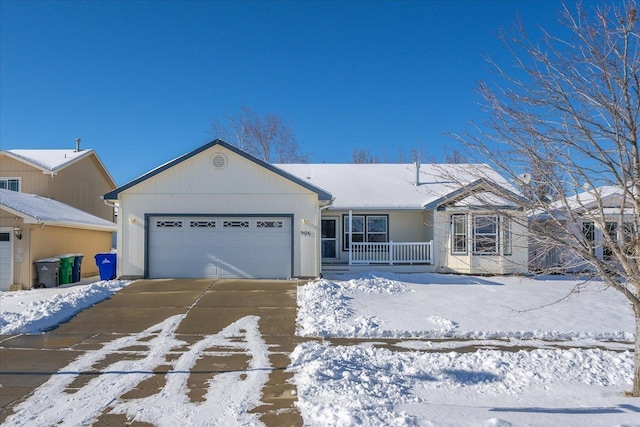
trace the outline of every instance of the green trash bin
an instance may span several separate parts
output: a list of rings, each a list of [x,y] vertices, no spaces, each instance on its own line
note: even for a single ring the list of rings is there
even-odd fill
[[[68,254],[64,255],[59,255],[56,257],[60,258],[59,273],[59,283],[60,285],[72,283],[72,273],[73,267],[75,260],[75,254]]]

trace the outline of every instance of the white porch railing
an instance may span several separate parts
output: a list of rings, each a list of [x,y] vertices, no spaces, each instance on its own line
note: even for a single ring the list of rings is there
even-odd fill
[[[433,264],[432,251],[433,241],[429,242],[392,242],[368,243],[352,242],[350,251],[349,264],[411,264],[416,263]]]

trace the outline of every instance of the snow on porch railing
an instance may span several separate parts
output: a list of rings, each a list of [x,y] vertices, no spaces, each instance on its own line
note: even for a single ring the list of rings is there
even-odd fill
[[[367,243],[353,242],[351,245],[350,264],[406,264],[419,263],[432,264],[432,249],[433,241],[428,242],[391,242]]]

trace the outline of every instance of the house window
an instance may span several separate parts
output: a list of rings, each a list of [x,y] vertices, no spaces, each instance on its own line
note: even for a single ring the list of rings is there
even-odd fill
[[[20,191],[20,180],[17,178],[0,178],[0,189],[5,189],[18,192]]]
[[[635,243],[638,237],[638,233],[636,228],[633,223],[625,222],[623,225],[622,235],[620,237],[621,242],[624,245],[624,249],[627,255],[633,255],[635,251]]]
[[[604,231],[611,240],[611,244],[608,240],[604,240],[603,245],[603,260],[611,260],[613,257],[613,246],[617,245],[618,237],[617,239],[618,223],[616,222],[611,222],[607,221],[609,222],[605,222],[605,229]]]
[[[622,223],[622,227],[620,230],[618,222],[609,221],[605,223],[605,232],[611,240],[611,244],[606,240],[603,241],[603,260],[612,260],[614,257],[614,253],[613,246],[621,246],[627,254],[632,254],[634,249],[633,244],[636,233],[634,233],[634,227],[633,223]]]
[[[351,236],[354,242],[388,242],[388,216],[384,215],[352,215],[352,225]],[[343,217],[344,246],[342,250],[349,251],[349,215]]]
[[[582,224],[582,232],[585,239],[585,243],[591,248],[591,253],[595,255],[595,225],[593,221],[584,221]]]
[[[475,215],[473,218],[473,250],[475,254],[499,254],[498,240],[498,228],[499,220],[498,216],[492,215]]]
[[[451,229],[452,241],[451,245],[452,249],[452,253],[457,254],[463,254],[467,252],[467,218],[465,214],[456,214],[451,216]]]
[[[502,217],[502,254],[507,256],[511,255],[512,251],[511,236],[512,233],[511,228],[511,219],[504,217]]]

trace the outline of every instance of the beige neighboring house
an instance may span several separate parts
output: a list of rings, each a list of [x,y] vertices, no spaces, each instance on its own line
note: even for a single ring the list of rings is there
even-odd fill
[[[36,282],[37,276],[34,261],[63,254],[81,254],[85,256],[82,266],[82,277],[98,275],[98,270],[92,257],[97,253],[110,251],[112,247],[112,236],[116,229],[114,221],[114,208],[106,204],[100,196],[118,187],[93,149],[81,150],[78,143],[75,149],[16,149],[0,151],[0,290],[19,289],[30,289]]]

